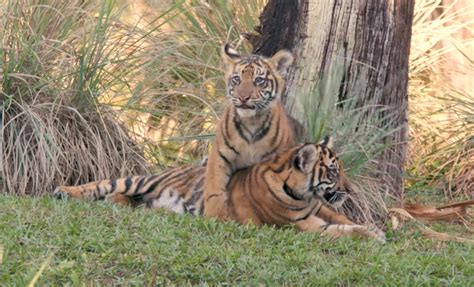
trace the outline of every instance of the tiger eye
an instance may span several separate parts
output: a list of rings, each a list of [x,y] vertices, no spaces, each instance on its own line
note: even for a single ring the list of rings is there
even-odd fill
[[[232,83],[235,84],[240,84],[241,79],[239,75],[234,75],[231,80],[232,80]]]
[[[256,77],[254,81],[255,84],[258,85],[264,85],[266,83],[266,79],[262,77]]]

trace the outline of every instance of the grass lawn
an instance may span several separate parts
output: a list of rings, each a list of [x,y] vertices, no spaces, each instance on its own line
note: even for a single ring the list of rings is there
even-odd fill
[[[333,241],[315,234],[302,234],[291,228],[282,229],[262,228],[205,220],[188,216],[177,216],[151,210],[125,208],[102,202],[60,201],[48,197],[38,198],[8,196],[2,195],[0,199],[0,285],[13,286],[26,286],[35,275],[40,275],[37,285],[127,284],[154,286],[161,283],[188,284],[206,283],[214,285],[220,282],[245,285],[265,284],[306,285],[368,285],[372,286],[389,285],[435,285],[474,286],[474,247],[467,243],[442,242],[424,238],[409,225],[395,232],[388,233],[389,243],[381,245],[373,240],[367,241],[356,238],[344,238]],[[438,224],[432,228],[445,232],[448,227]],[[465,230],[464,226],[458,226],[453,229]],[[42,272],[38,272],[41,266],[45,267]]]

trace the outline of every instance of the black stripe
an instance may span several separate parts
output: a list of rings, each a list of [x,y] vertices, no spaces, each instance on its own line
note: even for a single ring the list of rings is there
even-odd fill
[[[322,227],[323,231],[326,231],[331,224],[327,223],[328,224],[324,224],[319,227]],[[341,231],[339,230],[338,230],[339,232]]]
[[[267,86],[269,81],[268,80],[270,72],[267,68],[264,72],[264,77],[266,80],[265,84],[267,84],[264,86]]]
[[[134,193],[131,193],[132,196],[140,192],[140,190],[142,187],[146,178],[147,177],[141,177],[137,184],[137,185],[134,191],[132,192]]]
[[[334,155],[332,151],[328,148],[329,158],[333,158]]]
[[[133,177],[129,176],[127,178],[126,176],[125,183],[125,191],[121,193],[123,194],[126,194],[130,188],[133,182],[132,183],[132,178]]]
[[[269,92],[269,96],[267,97],[267,101],[270,102],[275,98],[275,95],[273,93],[274,83],[273,85],[273,80],[268,79],[266,85],[265,90],[266,88],[265,93]]]
[[[271,206],[269,206],[271,214],[271,216],[269,215],[267,216],[274,218],[278,218],[284,221],[285,222],[293,222],[296,221],[292,218],[294,217],[287,217],[281,214],[279,211],[275,212],[272,209],[271,211]]]
[[[277,95],[279,90],[277,89],[279,89],[278,84],[278,82],[276,78],[274,77],[273,81],[275,85],[274,89],[275,91],[275,96]]]
[[[156,175],[150,176],[146,178],[146,180],[143,185],[145,186],[149,183],[157,179],[169,176],[171,174],[182,169],[182,167],[175,167],[162,172]]]
[[[266,218],[269,219],[274,219],[275,217],[287,222],[291,222],[294,220],[291,218],[287,218],[289,217],[284,216],[278,212],[273,212],[271,209],[271,206],[266,205],[262,205],[260,202],[256,201],[253,195],[252,191],[257,190],[259,189],[257,188],[252,188],[258,185],[257,178],[257,176],[254,176],[254,178],[255,182],[252,183],[249,179],[247,189],[251,203],[252,210],[254,211],[262,222],[269,222],[269,220],[265,220]],[[252,168],[249,172],[255,171],[254,175],[258,172],[258,169]],[[264,207],[269,207],[270,209],[267,213]],[[248,179],[250,174],[247,173],[246,176]],[[268,189],[270,189],[269,186]]]
[[[199,213],[200,215],[203,214],[205,201],[203,200],[201,205],[199,209]]]
[[[100,194],[101,192],[99,186],[100,185],[96,185],[96,189],[93,194],[94,200],[100,200],[101,198]]]
[[[308,191],[311,191],[313,189],[314,183],[314,178],[316,170],[316,165],[317,164],[313,165],[313,168],[311,174],[309,186],[307,188]]]
[[[146,206],[148,207],[152,207],[153,202],[155,201],[159,201],[159,198],[160,200],[162,193],[163,195],[163,191],[160,191],[156,196],[156,197],[151,198],[146,201]],[[153,185],[156,184],[155,182]]]
[[[273,149],[266,153],[261,157],[262,159],[269,155],[270,155],[276,152],[278,148],[279,149],[280,147],[279,146],[275,146]],[[287,164],[285,164],[280,167],[283,167]],[[281,172],[276,172],[278,173],[282,172],[280,171]]]
[[[205,176],[202,176],[198,182],[195,186],[194,189],[197,190],[203,190],[203,188],[205,180]]]
[[[205,200],[207,201],[212,198],[215,197],[221,196],[225,194],[212,194],[208,196]]]
[[[226,204],[227,204],[227,211],[229,216],[233,218],[237,218],[237,216],[238,216],[236,211],[234,202],[232,196],[228,196]],[[241,183],[241,186],[244,187],[244,185],[245,184]],[[245,180],[245,179],[246,178],[242,179]]]
[[[183,176],[187,177],[183,180],[182,176],[181,176],[174,178],[169,178],[168,181],[167,181],[161,183],[165,186],[170,186],[175,185],[179,190],[179,187],[183,187],[183,186],[187,188],[189,182],[192,182],[196,176],[199,176],[201,172],[201,169],[197,170],[192,173],[189,170],[184,173]]]
[[[317,187],[321,185],[322,184],[332,185],[336,183],[335,182],[329,181],[319,181],[317,185],[316,185]]]
[[[144,191],[140,194],[145,195],[146,195],[154,191],[157,186],[163,181],[167,179],[170,174],[166,174],[166,175],[160,178],[151,184],[146,190],[141,190]],[[170,179],[176,178],[186,173],[187,168],[186,170],[176,174]],[[145,184],[145,185],[151,181],[149,178]],[[152,177],[155,178],[156,178],[156,176]]]
[[[299,198],[294,192],[287,184],[287,182],[289,179],[292,173],[292,171],[291,170],[287,177],[284,181],[283,189],[286,194],[292,198],[297,201],[303,200],[303,198]]]
[[[115,179],[113,179],[109,181],[110,187],[111,185],[110,193],[113,193],[115,190],[117,186],[117,183]]]
[[[309,216],[313,214],[315,209],[318,208],[317,212],[315,213],[319,213],[319,212],[323,205],[320,201],[317,201],[311,210],[305,215],[301,217],[296,219],[295,221],[299,221],[307,219]],[[318,204],[319,202],[319,206]]]
[[[286,194],[296,201],[300,201],[304,199],[302,198],[301,198],[295,194],[293,190],[288,186],[286,182],[285,182],[283,186],[283,189]]]
[[[317,216],[321,210],[323,206],[323,203],[319,201],[317,201],[317,203],[321,203],[319,205],[319,209],[318,207],[317,211],[314,212],[314,215]]]
[[[271,112],[267,112],[265,115],[265,117],[261,122],[260,126],[257,128],[255,134],[254,132],[254,137],[258,134],[260,130],[265,129],[269,124],[271,125],[273,118],[273,113]],[[258,120],[260,120],[262,119],[264,115],[260,115],[262,116],[258,117]]]
[[[300,211],[306,208],[307,208],[307,206],[299,207],[287,204],[280,198],[270,186],[266,180],[266,178],[265,177],[261,177],[265,180],[264,181],[267,186],[268,190],[273,197],[287,209],[293,211]]]
[[[168,186],[177,181],[180,181],[182,176],[184,175],[188,175],[189,177],[189,171],[196,167],[194,166],[187,166],[183,168],[178,171],[181,171],[175,174],[170,174],[166,177],[161,180],[163,181],[161,181],[164,186]]]
[[[184,203],[187,205],[195,205],[198,200],[202,197],[203,193],[203,191],[201,190],[191,190],[192,194],[191,198]]]
[[[250,143],[250,140],[245,136],[243,131],[242,128],[242,124],[239,120],[238,122],[237,114],[234,114],[233,122],[236,129],[240,137],[244,139],[247,143]]]
[[[226,192],[225,204],[227,209],[228,214],[235,218],[236,217],[234,205],[234,200],[233,202],[232,196],[233,188],[231,188],[232,180],[233,179],[229,178],[227,183],[225,192]]]
[[[271,144],[276,144],[277,137],[279,136],[280,128],[281,116],[279,116],[277,121],[275,125],[276,125],[275,129],[276,129],[274,134],[270,141]],[[278,146],[279,145],[275,146],[278,147]]]
[[[233,167],[231,162],[219,151],[218,152],[219,156],[224,160],[228,167],[232,170]]]
[[[230,149],[237,155],[241,154],[229,143],[229,142],[226,136],[224,134],[223,136],[224,140],[224,144]]]
[[[247,184],[243,185],[242,184],[242,188],[243,192],[245,192],[245,188],[247,188],[247,192],[249,196],[250,201],[252,210],[257,216],[261,222],[263,222],[267,221],[265,216],[263,215],[261,211],[263,211],[261,207],[257,208],[257,205],[259,205],[255,199],[252,191],[257,189],[255,189],[251,187],[258,184],[256,183],[252,184],[251,177],[251,173],[253,169],[253,168],[247,171],[247,173],[244,177],[245,183]]]
[[[164,176],[170,172],[170,170],[167,171],[156,175],[153,175],[146,178],[146,182],[145,180],[144,185],[146,185],[150,182],[160,177]]]
[[[193,204],[196,209],[199,205],[200,206],[199,210],[195,209],[200,213],[197,214],[201,215],[203,211],[204,203],[203,195],[204,193],[203,189],[196,189],[192,191],[194,193],[192,194],[197,194],[197,195]],[[196,215],[196,210],[195,213]]]
[[[248,58],[244,58],[242,59],[238,62],[237,62],[236,66],[239,65],[244,65],[249,63],[248,60]]]
[[[230,112],[231,111],[227,112],[225,122],[225,129],[223,129],[223,136],[225,145],[236,153],[237,155],[240,154],[234,147],[230,144],[228,139],[230,139],[229,134],[229,120]]]
[[[272,122],[273,118],[273,114],[270,114],[269,116],[268,114],[261,126],[253,136],[253,143],[257,142],[263,138],[267,135],[271,127]]]
[[[196,184],[192,187],[188,188],[187,192],[191,192],[191,196],[189,198],[185,203],[187,205],[195,205],[198,200],[200,199],[203,193],[204,179],[206,177],[202,176]]]
[[[175,205],[176,205],[184,198],[180,195],[178,195],[176,199],[173,203]],[[174,196],[173,194],[172,196]]]

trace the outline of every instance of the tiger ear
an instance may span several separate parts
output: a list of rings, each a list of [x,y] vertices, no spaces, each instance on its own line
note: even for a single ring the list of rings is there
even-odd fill
[[[334,145],[334,141],[332,137],[330,136],[325,136],[323,140],[319,142],[319,146],[320,145],[324,147],[328,147],[326,148],[332,149]]]
[[[228,43],[226,43],[222,48],[222,54],[224,61],[226,64],[230,64],[234,63],[242,58],[242,57],[236,50],[232,49]]]
[[[298,149],[293,158],[293,166],[297,169],[304,173],[309,173],[312,169],[316,162],[318,158],[317,155],[318,152],[316,148],[313,144],[306,144],[299,149]]]
[[[269,59],[273,64],[277,71],[284,76],[286,75],[287,70],[289,67],[293,62],[293,57],[291,53],[289,51],[285,50],[280,50]]]

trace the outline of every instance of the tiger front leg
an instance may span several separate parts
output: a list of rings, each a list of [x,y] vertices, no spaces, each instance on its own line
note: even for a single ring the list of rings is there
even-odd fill
[[[317,216],[321,218],[327,222],[333,224],[338,224],[353,225],[355,224],[344,215],[339,213],[338,213],[323,205],[320,210]]]
[[[227,189],[232,173],[234,172],[232,164],[233,158],[228,155],[224,155],[222,151],[220,151],[216,148],[211,151],[206,168],[204,195],[204,209],[203,214],[205,218],[217,218],[225,220],[229,217],[227,206],[227,202],[228,196]]]
[[[386,241],[385,233],[378,229],[374,227],[370,227],[361,225],[345,224],[330,224],[322,219],[315,216],[311,216],[305,220],[299,221],[296,224],[301,231],[310,232],[319,232],[325,235],[327,235],[333,238],[337,238],[341,236],[345,236],[356,235],[360,236],[373,238],[382,243],[385,243]]]

